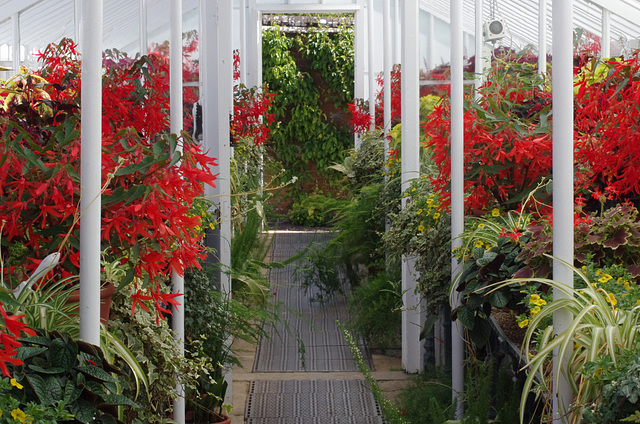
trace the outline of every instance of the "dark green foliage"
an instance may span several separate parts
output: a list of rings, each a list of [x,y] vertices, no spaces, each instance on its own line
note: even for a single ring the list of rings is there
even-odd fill
[[[465,260],[463,270],[458,279],[457,289],[461,294],[462,305],[453,310],[451,316],[453,320],[459,320],[468,332],[472,342],[479,348],[485,347],[491,332],[490,318],[492,307],[499,308],[507,307],[513,310],[519,310],[519,304],[523,297],[518,285],[504,287],[495,291],[492,285],[510,278],[522,267],[519,258],[520,248],[509,237],[500,237],[495,245],[489,250],[479,247],[472,250],[471,257]]]
[[[274,123],[270,126],[271,134],[268,147],[273,149],[277,158],[282,162],[287,180],[294,176],[308,179],[309,162],[314,162],[319,173],[330,178],[328,167],[342,161],[346,149],[353,145],[353,138],[348,126],[340,126],[324,113],[325,108],[322,97],[328,95],[334,103],[333,108],[346,113],[348,101],[353,100],[353,32],[345,28],[334,34],[328,34],[322,31],[296,35],[296,38],[288,37],[275,26],[263,33],[263,78],[270,92],[277,93],[270,111],[275,117]],[[296,61],[295,56],[308,60],[311,71],[317,69],[328,85],[328,93],[323,93],[318,89],[323,86],[320,81],[314,81],[311,75],[300,70]]]
[[[466,403],[464,416],[461,422],[463,424],[483,424],[488,422],[491,404],[491,389],[493,365],[493,361],[485,362],[481,362],[473,358],[466,362],[465,367],[466,371],[465,398]]]
[[[414,378],[413,382],[407,389],[403,390],[399,397],[400,407],[405,413],[405,417],[409,422],[418,424],[442,424],[448,419],[454,419],[455,408],[451,407],[451,388],[449,384],[450,377],[440,371],[424,373]]]
[[[293,203],[288,215],[289,220],[292,224],[309,227],[320,227],[328,225],[334,218],[340,206],[344,201],[325,196],[321,194],[313,194],[303,198],[298,202]]]
[[[365,339],[369,348],[376,349],[382,349],[399,346],[400,342],[401,309],[402,305],[401,283],[399,269],[392,276],[383,271],[355,288],[350,305],[350,315],[354,317],[350,325],[354,331]]]
[[[604,356],[596,362],[587,363],[584,372],[586,377],[601,388],[600,395],[593,404],[583,410],[583,418],[585,423],[604,424],[611,424],[621,422],[638,422],[637,412],[640,408],[640,353],[627,349],[618,359],[615,364],[610,356]]]
[[[65,404],[68,412],[74,415],[74,419],[69,422],[84,423],[96,420],[105,423],[121,423],[117,419],[117,406],[137,407],[135,403],[127,397],[118,394],[118,379],[113,375],[122,375],[121,371],[108,363],[99,347],[80,341],[75,341],[65,334],[36,329],[37,335],[21,338],[22,345],[18,350],[17,358],[24,361],[24,365],[14,366],[12,372],[15,379],[24,386],[22,391],[15,389],[13,396],[26,402],[34,402],[47,406],[55,407],[61,402]]]

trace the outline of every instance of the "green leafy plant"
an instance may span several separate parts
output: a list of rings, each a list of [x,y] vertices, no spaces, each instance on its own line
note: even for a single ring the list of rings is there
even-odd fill
[[[390,424],[407,424],[408,422],[403,416],[403,415],[395,405],[385,397],[374,378],[372,377],[370,369],[363,359],[362,354],[355,340],[349,331],[344,328],[339,322],[337,322],[338,326],[342,332],[348,345],[352,353],[359,370],[363,375],[377,403],[379,404],[386,422]]]
[[[524,356],[528,358],[527,367],[528,376],[524,385],[520,406],[520,419],[523,423],[523,415],[528,393],[536,386],[539,393],[550,395],[547,368],[554,349],[558,349],[557,362],[568,365],[564,371],[572,387],[575,397],[572,410],[563,412],[570,413],[572,422],[580,422],[584,410],[601,396],[602,386],[596,381],[586,377],[589,363],[596,362],[605,357],[609,357],[613,363],[617,363],[627,350],[636,351],[640,348],[640,339],[637,328],[640,322],[640,308],[622,309],[615,307],[609,294],[588,279],[582,271],[572,267],[574,272],[583,280],[585,288],[575,289],[560,282],[548,279],[511,279],[495,284],[492,290],[499,290],[514,284],[523,285],[533,282],[544,284],[562,293],[565,297],[551,301],[531,321],[527,330],[523,344]],[[555,335],[553,325],[542,328],[543,323],[558,310],[568,311],[573,316],[566,329],[562,333]],[[534,337],[538,337],[538,347],[534,353],[530,347]]]
[[[11,394],[20,398],[23,403],[35,402],[41,405],[56,408],[63,402],[67,412],[73,415],[72,422],[84,423],[96,420],[106,423],[119,423],[117,410],[118,406],[134,407],[138,406],[131,400],[119,394],[118,381],[111,373],[122,374],[120,370],[108,363],[99,347],[71,339],[68,335],[40,330],[36,330],[37,335],[21,338],[22,345],[18,350],[17,358],[23,361],[22,365],[13,366],[14,379],[23,386],[22,393],[17,392],[18,388]]]
[[[263,35],[263,57],[264,79],[270,91],[277,94],[270,110],[276,118],[270,127],[271,134],[269,146],[286,169],[285,180],[299,175],[301,181],[309,179],[309,162],[313,163],[319,174],[331,178],[327,170],[329,166],[342,160],[345,150],[352,145],[353,139],[348,127],[348,121],[342,126],[335,122],[332,112],[328,114],[325,110],[332,109],[337,114],[346,114],[346,101],[353,98],[353,33],[345,28],[334,34],[326,34],[322,29],[290,38],[277,27],[270,27]],[[310,64],[309,72],[300,69],[296,56],[305,58]],[[327,91],[323,90],[323,82],[314,79],[321,79],[327,78]]]
[[[36,402],[30,401],[25,403],[20,401],[21,396],[24,386],[14,378],[3,377],[0,381],[0,412],[1,410],[0,421],[1,424],[12,424],[18,422],[26,423],[55,424],[61,421],[69,421],[74,418],[66,409],[66,404],[62,401],[55,402],[54,406],[47,406]]]
[[[294,202],[289,212],[288,217],[291,223],[295,225],[299,225],[309,227],[320,227],[325,226],[332,221],[340,208],[340,204],[345,202],[319,193],[303,197],[299,202]]]

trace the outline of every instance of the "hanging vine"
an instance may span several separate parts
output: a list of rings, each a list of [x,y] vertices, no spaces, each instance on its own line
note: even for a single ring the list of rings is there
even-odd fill
[[[348,125],[347,104],[353,97],[354,68],[353,59],[353,32],[346,27],[341,28],[338,32],[330,34],[321,29],[292,37],[287,35],[276,26],[263,33],[263,79],[269,90],[276,95],[270,112],[274,114],[275,119],[271,126],[270,146],[276,156],[282,163],[286,173],[285,178],[296,176],[303,180],[309,178],[310,163],[314,164],[320,174],[331,179],[327,168],[343,159],[346,149],[352,147],[353,139]],[[308,63],[308,67],[301,66]]]

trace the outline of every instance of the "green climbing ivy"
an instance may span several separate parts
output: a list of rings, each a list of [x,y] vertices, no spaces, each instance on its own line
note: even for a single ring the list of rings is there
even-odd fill
[[[286,179],[296,176],[302,179],[308,178],[309,163],[313,162],[320,173],[329,179],[337,177],[328,171],[330,165],[341,162],[347,151],[353,144],[353,138],[348,125],[338,126],[322,111],[326,102],[332,102],[336,110],[346,114],[348,102],[353,99],[354,66],[353,61],[353,32],[345,27],[334,33],[329,34],[321,29],[289,37],[277,27],[273,27],[263,33],[263,79],[269,90],[277,94],[270,111],[276,117],[271,127],[270,146],[284,166]],[[309,62],[308,69],[325,81],[315,81],[310,73],[301,70],[295,58]]]

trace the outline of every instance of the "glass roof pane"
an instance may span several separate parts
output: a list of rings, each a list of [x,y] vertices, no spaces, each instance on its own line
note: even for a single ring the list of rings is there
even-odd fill
[[[37,67],[37,61],[35,57],[35,53],[47,46],[49,43],[58,42],[65,37],[75,38],[75,34],[74,13],[75,9],[73,0],[45,0],[20,13],[20,40],[24,50],[21,56],[22,63],[29,67]],[[51,23],[55,23],[55,25],[46,24],[47,22]]]
[[[133,57],[140,50],[140,9],[137,2],[133,2],[129,0],[104,0],[104,33],[103,44],[104,48],[115,48]]]

